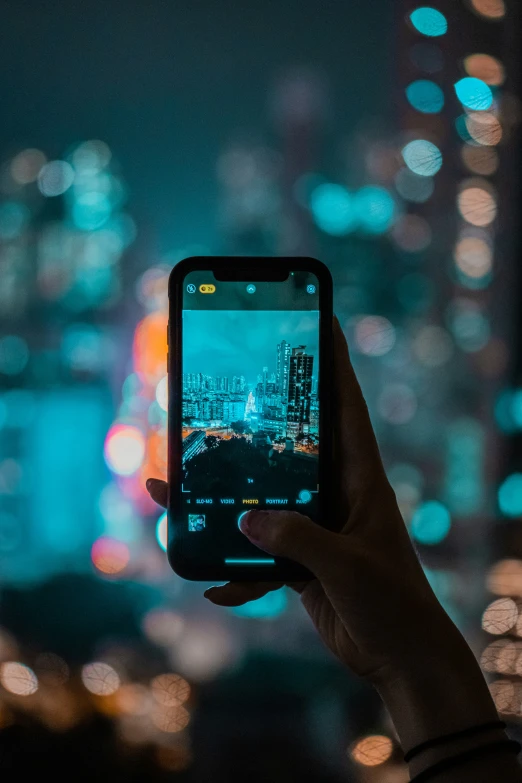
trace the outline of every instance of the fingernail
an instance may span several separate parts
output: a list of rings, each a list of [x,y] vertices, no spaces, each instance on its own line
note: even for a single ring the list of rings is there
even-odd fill
[[[243,533],[248,536],[254,538],[258,538],[261,534],[263,523],[269,512],[261,510],[256,510],[254,511],[250,511],[241,519],[240,528]]]

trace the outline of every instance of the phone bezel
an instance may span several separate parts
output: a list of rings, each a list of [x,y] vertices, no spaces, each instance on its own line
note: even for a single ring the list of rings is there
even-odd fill
[[[332,394],[333,372],[333,288],[331,275],[325,264],[316,259],[307,257],[273,257],[204,256],[187,258],[176,264],[169,275],[168,372],[168,525],[167,558],[174,572],[183,578],[193,581],[226,580],[239,581],[298,581],[311,578],[310,572],[302,566],[286,558],[279,558],[269,572],[264,566],[235,567],[224,564],[213,567],[201,566],[186,558],[176,540],[176,516],[181,512],[181,493],[171,489],[179,486],[182,463],[181,445],[182,415],[182,330],[183,280],[189,272],[203,270],[222,274],[235,269],[239,275],[242,268],[248,272],[247,280],[281,280],[281,270],[313,272],[318,278],[320,321],[319,349],[321,357],[318,382],[320,403],[319,414],[320,445],[319,460],[319,516],[323,525],[328,528],[331,517],[331,464],[333,453],[331,418],[333,406],[326,401]]]

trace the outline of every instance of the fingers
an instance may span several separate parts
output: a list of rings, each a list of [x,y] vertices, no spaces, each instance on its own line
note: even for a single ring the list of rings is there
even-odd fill
[[[296,512],[288,511],[251,511],[241,519],[240,529],[253,544],[271,554],[289,558],[306,567],[319,579],[331,573],[332,568],[339,564],[342,550],[342,537],[317,525],[309,518]]]
[[[338,320],[334,317],[333,335],[334,341],[334,417],[336,432],[338,436],[336,443],[337,456],[341,461],[342,479],[352,505],[357,499],[361,492],[369,486],[376,487],[379,481],[386,481],[379,450],[364,397],[351,363],[346,339]]]
[[[165,508],[167,507],[168,491],[168,487],[167,482],[153,478],[149,478],[146,482],[146,487],[151,497],[156,503]]]
[[[230,582],[224,585],[211,587],[204,592],[204,597],[216,605],[225,606],[239,606],[262,597],[271,591],[279,589],[283,586],[282,582],[267,583],[265,582]]]

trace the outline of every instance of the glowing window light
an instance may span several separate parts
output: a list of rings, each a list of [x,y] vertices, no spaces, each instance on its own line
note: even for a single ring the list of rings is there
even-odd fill
[[[83,666],[81,673],[81,679],[86,689],[92,693],[99,696],[106,696],[114,694],[120,686],[120,679],[116,671],[109,664],[102,662],[94,662]]]
[[[465,77],[455,83],[454,88],[460,102],[467,108],[477,111],[487,110],[491,108],[493,101],[493,95],[489,86],[483,81],[474,77]]]
[[[30,667],[18,662],[9,661],[0,664],[0,682],[7,691],[15,695],[26,696],[34,694],[38,688],[38,679]]]
[[[91,549],[91,555],[92,561],[95,567],[104,574],[111,575],[119,573],[125,568],[128,563],[130,558],[130,554],[128,546],[124,543],[108,537],[104,536],[96,540]]]
[[[454,251],[454,257],[457,265],[463,273],[472,278],[480,278],[492,271],[492,253],[491,248],[488,243],[481,239],[476,237],[464,237],[458,241]]]
[[[136,472],[142,464],[145,454],[145,440],[142,432],[132,425],[114,424],[110,429],[106,437],[104,449],[104,453],[107,464],[112,471],[118,475],[129,476]]]
[[[326,183],[318,186],[312,191],[310,199],[310,207],[316,224],[327,233],[338,236],[348,233],[354,228],[357,222],[354,208],[353,197],[343,186],[331,183]]]
[[[505,5],[504,0],[471,0],[471,7],[480,15],[491,20],[497,20],[503,18],[505,14]]]
[[[438,367],[447,363],[452,356],[454,351],[453,343],[449,334],[444,328],[436,325],[426,325],[420,329],[413,342],[413,350],[418,359],[424,366],[431,367]]]
[[[439,171],[442,165],[442,154],[436,145],[426,140],[417,139],[410,142],[403,148],[402,153],[403,159],[410,170],[419,175],[424,176],[432,176]]]
[[[485,226],[489,225],[495,220],[497,212],[496,198],[482,187],[468,187],[461,191],[457,200],[459,211],[464,219],[472,225],[477,226]]]
[[[448,509],[441,503],[437,501],[426,501],[419,506],[413,515],[410,528],[412,536],[415,540],[423,544],[430,545],[434,545],[440,543],[448,535],[451,525],[451,519]]]
[[[156,676],[151,683],[151,689],[154,699],[160,704],[166,707],[170,707],[179,706],[185,703],[189,698],[191,690],[189,683],[182,677],[178,674],[171,673],[167,673]]]
[[[166,553],[167,547],[168,538],[167,531],[167,513],[163,513],[159,518],[156,526],[156,538],[159,545],[162,550]]]
[[[394,221],[395,215],[395,203],[388,191],[384,188],[376,186],[365,186],[356,193],[354,200],[354,208],[361,227],[366,231],[370,233],[377,234],[383,233],[391,226]]]
[[[389,352],[393,347],[395,343],[396,337],[395,329],[389,320],[381,316],[365,316],[356,321],[355,334],[356,343],[361,353],[370,356],[381,356]]]
[[[391,235],[398,246],[403,250],[410,252],[420,252],[428,247],[432,240],[432,232],[429,224],[426,219],[420,216],[411,214],[407,214],[402,216],[393,229]]]
[[[482,616],[482,628],[487,632],[494,635],[499,635],[507,633],[515,626],[518,616],[518,609],[515,601],[510,598],[505,597],[496,600],[489,604]]]
[[[159,706],[151,712],[151,720],[158,729],[166,733],[176,733],[181,731],[187,727],[190,721],[190,714],[183,706],[179,706],[170,708],[166,708]]]
[[[405,384],[393,383],[385,386],[378,399],[377,405],[379,413],[384,420],[393,425],[402,425],[406,424],[412,420],[417,410],[417,400],[416,396],[411,388]]]
[[[500,486],[498,492],[498,502],[500,510],[505,516],[512,517],[517,517],[522,516],[522,473],[513,473],[506,478]]]
[[[493,148],[482,148],[465,144],[461,150],[461,156],[464,163],[469,170],[475,173],[486,176],[492,175],[497,171],[499,163],[497,151]]]
[[[466,128],[471,138],[478,144],[484,146],[496,146],[501,141],[503,133],[501,124],[493,114],[487,113],[471,112],[465,119]]]
[[[487,84],[493,86],[499,86],[505,81],[505,73],[503,65],[500,61],[488,54],[474,54],[467,56],[464,60],[464,67],[469,76],[472,76],[482,80]]]
[[[363,766],[373,767],[383,764],[391,757],[393,750],[393,743],[389,737],[382,735],[372,735],[361,739],[356,742],[349,751],[349,754],[354,761]]]
[[[167,328],[168,316],[164,313],[153,312],[146,316],[137,326],[134,337],[133,351],[134,367],[137,374],[144,376],[149,383],[157,383],[166,373],[167,339]]]
[[[6,335],[0,339],[0,374],[12,376],[17,375],[25,369],[29,359],[29,350],[26,341],[22,338],[16,335]]]
[[[406,89],[406,95],[410,104],[421,113],[433,114],[441,111],[444,105],[444,94],[441,88],[435,83],[429,80],[418,80],[411,83]]]
[[[423,176],[416,174],[406,167],[402,167],[397,173],[395,177],[395,186],[399,194],[406,200],[416,203],[424,203],[432,196],[434,189],[434,181],[431,177]]]
[[[10,171],[13,180],[19,184],[26,185],[35,182],[42,167],[46,164],[47,160],[43,152],[37,149],[30,148],[22,151],[15,156],[11,162]]]
[[[480,663],[483,670],[487,672],[496,672],[505,674],[514,673],[518,650],[516,644],[506,639],[496,639],[485,648],[481,656]]]
[[[431,37],[436,37],[446,34],[448,26],[446,18],[441,12],[434,8],[430,7],[419,7],[410,14],[410,20],[415,29],[422,34]]]
[[[494,564],[490,569],[487,575],[486,584],[487,588],[491,593],[502,596],[522,596],[522,560],[514,559],[504,559]]]
[[[284,589],[271,591],[260,598],[249,602],[241,606],[234,607],[230,609],[231,613],[241,617],[250,618],[260,620],[272,620],[284,613],[287,607],[287,596]]]
[[[54,160],[44,165],[40,170],[38,176],[38,188],[43,195],[49,197],[55,197],[63,194],[70,188],[74,181],[75,174],[73,168],[68,162],[60,160]]]
[[[159,405],[163,411],[168,412],[168,377],[164,376],[158,383],[156,389],[156,399]]]

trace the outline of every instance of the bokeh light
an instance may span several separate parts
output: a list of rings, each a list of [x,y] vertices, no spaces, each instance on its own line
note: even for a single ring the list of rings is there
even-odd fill
[[[168,377],[164,376],[158,383],[156,387],[156,399],[159,405],[163,411],[168,412]]]
[[[387,422],[394,425],[404,425],[411,421],[417,410],[417,399],[415,393],[408,385],[400,383],[392,383],[386,385],[377,400],[377,409],[382,418]]]
[[[67,161],[59,160],[55,160],[47,163],[40,169],[38,176],[38,188],[44,196],[51,197],[55,197],[61,195],[67,191],[73,183],[75,174],[73,168]]]
[[[478,53],[467,56],[464,60],[464,67],[468,75],[475,77],[482,80],[488,85],[495,86],[501,85],[505,79],[505,72],[502,63],[491,55]]]
[[[406,87],[406,95],[410,104],[421,113],[433,114],[441,111],[444,105],[444,94],[441,88],[435,82],[428,80],[416,80]]]
[[[352,195],[341,185],[330,183],[320,185],[313,190],[310,197],[310,207],[315,221],[319,228],[327,233],[338,236],[348,233],[356,226],[357,220]]]
[[[121,712],[127,715],[146,716],[149,712],[153,703],[151,693],[147,687],[138,683],[124,683],[117,690],[115,696],[116,705]]]
[[[391,757],[393,750],[393,743],[389,737],[382,735],[371,735],[358,740],[349,750],[349,754],[354,761],[363,766],[373,767],[383,764]]]
[[[470,112],[465,119],[465,125],[471,139],[481,146],[495,146],[499,144],[502,138],[502,127],[499,121],[493,114],[485,112]]]
[[[168,536],[167,529],[168,521],[167,516],[166,512],[161,515],[157,522],[156,527],[156,538],[159,545],[161,549],[165,552],[167,551]]]
[[[416,9],[409,16],[411,22],[415,29],[422,34],[431,37],[437,37],[443,35],[447,32],[448,26],[446,18],[441,12],[434,8],[424,6]]]
[[[118,689],[120,685],[120,680],[119,676],[112,666],[104,662],[94,662],[84,665],[81,672],[81,679],[86,689],[97,696],[108,696],[114,694]]]
[[[136,427],[130,425],[118,424],[114,424],[110,429],[106,437],[104,449],[105,458],[108,466],[114,473],[124,476],[129,476],[136,472],[142,464],[145,454],[145,440],[142,432]]]
[[[491,272],[492,268],[492,250],[490,245],[484,240],[477,237],[470,236],[461,238],[457,243],[454,250],[454,255],[455,261],[460,270],[466,275],[473,278],[479,278],[484,276]]]
[[[397,222],[392,230],[391,235],[398,247],[407,252],[415,253],[423,251],[430,245],[432,238],[432,232],[429,224],[427,220],[419,215],[411,214],[404,214]]]
[[[482,627],[484,631],[493,635],[499,635],[507,633],[515,626],[518,616],[518,609],[514,600],[506,597],[498,599],[489,604],[485,610],[482,617]]]
[[[365,186],[356,193],[354,199],[354,210],[358,220],[359,226],[365,231],[369,233],[376,234],[384,233],[393,224],[396,210],[394,200],[390,194],[385,188],[377,186]]]
[[[0,682],[7,692],[20,696],[28,696],[34,694],[38,688],[38,681],[36,676],[32,669],[20,662],[8,661],[0,664]]]
[[[486,585],[488,590],[492,593],[502,596],[518,596],[522,597],[522,560],[512,558],[508,558],[495,563],[490,569],[487,575]]]
[[[360,352],[368,356],[381,356],[389,352],[394,346],[396,337],[394,328],[389,320],[381,316],[364,316],[357,320],[355,328],[355,338],[356,344]]]
[[[190,721],[190,713],[182,706],[167,708],[157,705],[153,710],[151,714],[151,719],[155,726],[161,731],[168,733],[176,733],[181,731],[187,727]]]
[[[416,510],[412,518],[410,526],[410,531],[413,538],[420,543],[428,545],[435,545],[444,540],[450,531],[451,523],[451,518],[448,509],[438,501],[432,500],[423,502]]]
[[[461,79],[454,85],[455,91],[460,102],[466,107],[475,111],[483,111],[491,108],[493,101],[493,95],[489,86],[483,80],[468,76]]]
[[[490,322],[478,303],[468,299],[461,298],[453,301],[448,308],[448,318],[452,334],[457,345],[464,351],[468,353],[474,353],[482,349],[489,341],[491,334]]]
[[[167,313],[156,311],[148,315],[137,325],[134,338],[133,351],[135,373],[143,376],[146,382],[157,384],[166,374],[167,340],[167,326],[168,318]]]
[[[426,140],[419,139],[409,142],[402,150],[402,155],[405,162],[409,169],[420,176],[432,176],[438,172],[442,165],[442,153],[436,145]]]
[[[499,164],[497,151],[493,148],[483,148],[466,144],[461,149],[462,159],[467,168],[474,173],[487,176],[494,174],[497,170]]]
[[[27,226],[30,220],[31,215],[30,211],[26,205],[15,201],[0,203],[0,240],[4,240],[8,241],[19,237]]]
[[[522,516],[522,473],[515,472],[506,477],[498,489],[498,504],[501,512],[508,517],[518,517]]]
[[[454,350],[453,343],[449,334],[443,327],[433,324],[427,324],[421,328],[415,337],[413,343],[413,351],[423,366],[432,367],[439,367],[447,363],[453,355]]]
[[[183,704],[189,699],[191,691],[190,685],[184,678],[177,674],[171,673],[157,675],[151,682],[151,691],[154,698],[158,703],[166,707],[179,706]]]
[[[116,540],[107,536],[102,536],[95,541],[91,550],[91,555],[92,561],[97,570],[107,575],[112,575],[120,573],[126,566],[130,559],[130,553],[129,548],[124,542]]]
[[[424,203],[432,196],[434,189],[434,180],[428,176],[423,176],[416,174],[407,167],[402,167],[397,173],[395,177],[395,185],[398,192],[404,199],[416,203]]]
[[[169,647],[177,642],[183,633],[185,622],[183,618],[180,614],[168,609],[155,608],[146,613],[142,621],[143,630],[147,638],[155,644],[166,647]]]
[[[496,639],[487,646],[481,655],[480,664],[484,671],[506,674],[510,674],[515,672],[516,663],[520,653],[520,642],[516,643],[507,639]]]
[[[505,5],[504,0],[470,0],[471,6],[479,15],[491,20],[495,20],[502,19],[505,15]]]
[[[479,226],[485,226],[489,225],[495,220],[497,212],[497,206],[495,197],[483,187],[474,186],[463,189],[458,196],[458,209],[464,219],[472,225]]]
[[[36,181],[40,171],[47,161],[46,157],[42,151],[33,148],[29,148],[22,151],[13,158],[10,169],[13,180],[21,185],[26,185]]]

